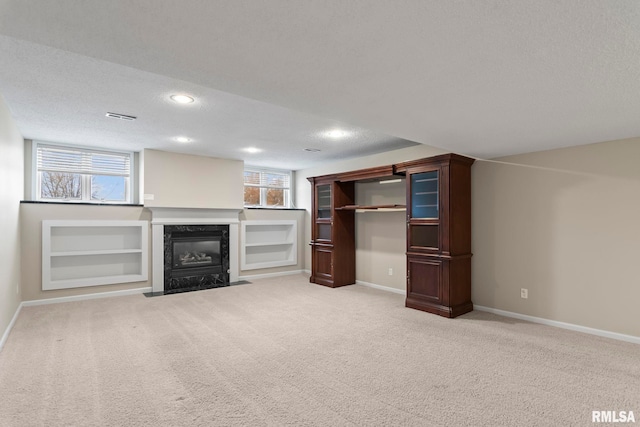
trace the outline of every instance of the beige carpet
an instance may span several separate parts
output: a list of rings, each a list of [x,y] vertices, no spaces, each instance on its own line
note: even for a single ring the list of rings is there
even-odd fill
[[[0,426],[382,426],[590,426],[592,410],[632,411],[640,419],[640,346],[476,312],[451,320],[403,307],[403,296],[359,286],[331,289],[309,284],[304,276],[290,276],[226,288],[149,298],[140,295],[24,308],[0,356]]]

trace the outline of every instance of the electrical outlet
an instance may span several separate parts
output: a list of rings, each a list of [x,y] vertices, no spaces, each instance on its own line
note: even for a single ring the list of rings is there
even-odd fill
[[[528,297],[528,289],[524,288],[521,288],[521,298],[523,299],[527,299]]]
[[[390,268],[388,270],[388,275],[391,276],[393,275],[393,270],[394,269]]]

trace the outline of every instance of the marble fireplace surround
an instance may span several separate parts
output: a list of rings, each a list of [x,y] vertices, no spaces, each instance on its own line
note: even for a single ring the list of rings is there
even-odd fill
[[[152,292],[164,292],[164,225],[229,225],[229,248],[230,282],[237,282],[239,275],[239,262],[238,258],[239,250],[239,217],[240,209],[218,209],[147,207],[152,213]]]

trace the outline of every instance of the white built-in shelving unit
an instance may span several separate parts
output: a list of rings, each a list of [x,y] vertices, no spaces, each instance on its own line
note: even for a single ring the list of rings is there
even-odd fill
[[[42,290],[49,290],[143,281],[148,280],[148,235],[149,223],[145,221],[100,221],[44,220],[42,224]]]
[[[241,222],[241,270],[248,270],[293,265],[297,265],[297,221],[293,220],[250,220]]]

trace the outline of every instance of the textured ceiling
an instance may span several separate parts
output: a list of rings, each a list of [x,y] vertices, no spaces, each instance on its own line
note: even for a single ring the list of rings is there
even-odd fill
[[[405,147],[414,143],[362,128],[346,125],[337,121],[318,117],[190,83],[37,44],[0,36],[0,50],[4,57],[12,60],[0,63],[0,92],[6,99],[24,137],[36,140],[137,151],[147,148],[244,160],[249,164],[275,168],[296,169],[308,167],[323,162]],[[198,101],[188,105],[178,105],[170,100],[170,95],[184,92],[193,95]],[[325,137],[324,133],[334,129],[349,130],[349,136],[340,140]],[[136,121],[124,121],[105,117],[108,111],[137,117]],[[260,148],[262,152],[251,154],[242,150],[249,147]],[[175,141],[180,135],[193,140],[186,144]],[[316,148],[321,152],[308,152],[303,148]]]
[[[19,83],[28,88],[57,83],[54,73],[71,72],[65,65],[94,72],[86,82],[78,75],[87,105],[93,96],[106,100],[118,92],[117,82],[141,98],[136,101],[112,97],[113,106],[92,106],[152,118],[137,134],[145,146],[156,147],[167,134],[152,133],[155,125],[168,118],[162,99],[141,100],[152,91],[189,90],[202,97],[203,103],[189,107],[201,115],[196,118],[174,109],[176,132],[196,130],[203,145],[219,144],[218,136],[243,135],[226,143],[238,148],[243,141],[256,146],[263,131],[281,118],[281,131],[291,127],[287,142],[293,163],[302,147],[314,141],[298,134],[313,135],[325,125],[351,124],[375,141],[404,142],[389,135],[479,157],[489,157],[640,136],[640,2],[613,0],[392,1],[388,0],[248,1],[68,0],[48,1],[0,0],[0,33],[12,38],[3,42],[3,50],[24,40],[66,51],[48,49],[33,76]],[[37,104],[38,91],[31,92],[32,101],[13,99],[14,84],[3,75],[0,90],[17,116]],[[201,124],[224,112],[215,108],[228,105],[215,99],[228,97],[235,112],[214,126]],[[22,58],[20,45],[9,58],[3,52],[2,69],[14,67],[5,62],[39,63],[40,59]],[[54,102],[65,97],[63,82],[60,88],[47,88],[51,108],[77,109]],[[85,129],[70,117],[67,130],[109,135],[88,121]],[[84,105],[79,96],[69,101]]]

